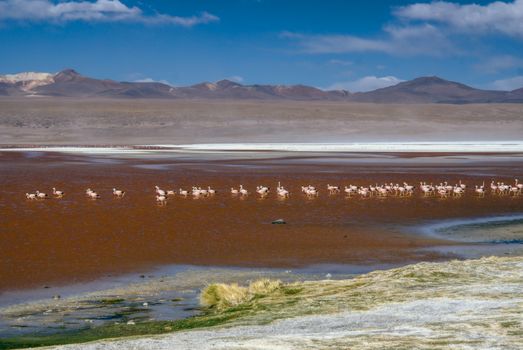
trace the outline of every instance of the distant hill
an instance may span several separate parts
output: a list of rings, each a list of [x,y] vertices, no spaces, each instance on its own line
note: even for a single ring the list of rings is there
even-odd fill
[[[400,83],[396,85],[364,93],[356,93],[352,95],[352,100],[363,102],[384,103],[475,103],[523,102],[523,91],[516,90],[512,92],[502,91],[493,91],[476,89],[460,83],[449,81],[436,77],[422,77]]]
[[[222,80],[215,83],[207,82],[185,87],[173,87],[166,84],[154,82],[119,82],[112,80],[86,77],[71,69],[67,69],[55,74],[31,72],[0,76],[0,96],[41,96],[127,98],[154,98],[223,99],[296,100],[310,100],[343,101],[377,103],[450,103],[454,104],[477,103],[523,103],[523,88],[511,91],[493,91],[476,89],[460,83],[449,81],[436,77],[421,77],[392,86],[367,92],[353,93],[343,90],[327,91],[304,85],[244,85],[228,80]]]
[[[324,91],[313,87],[302,85],[293,85],[289,86],[283,85],[244,85],[228,80],[222,80],[215,83],[202,83],[187,87],[182,87],[176,88],[173,92],[174,97],[197,98],[215,98],[238,99],[279,99],[302,100],[340,100],[347,96],[348,92],[336,91]]]

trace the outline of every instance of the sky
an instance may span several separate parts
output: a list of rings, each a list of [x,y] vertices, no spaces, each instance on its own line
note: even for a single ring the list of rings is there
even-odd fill
[[[388,0],[359,1],[329,0],[142,0],[0,0],[0,75],[27,71],[56,72],[66,68],[72,68],[85,75],[122,81],[161,81],[176,86],[227,79],[246,84],[305,84],[324,89],[344,89],[352,91],[366,91],[422,76],[436,76],[485,89],[510,90],[523,87],[523,0],[505,1],[450,1],[436,2]]]

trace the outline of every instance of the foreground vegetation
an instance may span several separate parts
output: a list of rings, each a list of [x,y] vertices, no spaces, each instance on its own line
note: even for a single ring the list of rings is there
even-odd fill
[[[327,338],[331,343],[320,344],[329,327],[318,333],[315,343],[327,348],[344,345],[353,348],[411,348],[415,345],[427,349],[442,348],[458,344],[462,347],[481,347],[489,338],[508,348],[516,348],[523,345],[523,258],[493,258],[439,263],[422,263],[385,271],[377,271],[349,280],[332,280],[284,284],[279,281],[263,280],[256,281],[247,286],[240,286],[236,284],[211,284],[201,292],[200,299],[205,311],[202,315],[174,322],[143,322],[132,325],[122,324],[105,326],[69,333],[48,336],[22,337],[0,340],[0,348],[16,348],[92,341],[97,339],[148,335],[227,325],[226,332],[235,332],[233,326],[248,326],[269,324],[278,319],[291,319],[285,327],[307,316],[325,315],[319,323],[327,324],[337,317],[344,327],[345,335],[337,327],[336,339]],[[366,322],[356,324],[357,336],[349,336],[353,330],[342,322],[347,322],[335,315],[356,315]],[[388,331],[379,336],[380,321],[392,316]],[[397,332],[394,327],[425,330],[419,334]],[[437,316],[427,315],[430,310],[439,310],[444,317],[453,316],[446,321],[439,320]],[[121,340],[123,348],[134,339]],[[378,315],[368,316],[376,310],[381,310]]]
[[[273,281],[266,279],[261,279],[250,283],[246,288],[235,284],[211,284],[204,289],[200,296],[200,302],[205,309],[202,315],[174,321],[148,321],[130,324],[123,323],[109,324],[103,326],[46,335],[24,336],[0,339],[0,349],[14,349],[88,342],[101,339],[160,334],[197,328],[211,327],[235,320],[245,315],[250,308],[247,303],[257,299],[262,298],[278,289],[287,290],[280,281]],[[108,305],[122,301],[124,299],[104,299],[100,301]]]

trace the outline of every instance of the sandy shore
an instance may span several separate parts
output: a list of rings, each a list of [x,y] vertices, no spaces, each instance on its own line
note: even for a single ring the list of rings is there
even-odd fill
[[[290,267],[324,263],[369,264],[410,262],[446,258],[428,247],[459,244],[413,234],[403,227],[433,220],[523,212],[523,200],[515,198],[493,197],[483,201],[470,194],[460,199],[441,200],[423,197],[375,199],[347,199],[344,195],[328,196],[324,190],[317,199],[308,200],[299,194],[300,185],[311,183],[323,189],[328,183],[365,185],[378,182],[456,182],[460,179],[470,185],[495,178],[508,182],[522,172],[522,164],[510,157],[489,161],[460,159],[456,154],[448,159],[427,154],[395,155],[396,159],[364,162],[353,154],[329,161],[324,157],[288,155],[278,158],[268,156],[201,159],[192,156],[132,158],[67,155],[56,153],[1,153],[0,206],[3,220],[0,250],[0,289],[13,289],[83,281],[111,274],[146,270],[157,265],[178,264]],[[155,184],[168,188],[211,185],[220,192],[214,198],[190,199],[175,198],[164,207],[155,205],[153,190]],[[275,187],[278,180],[293,192],[289,200],[279,201],[273,196],[263,200],[253,195],[244,200],[233,198],[226,191],[241,184],[252,190],[260,183]],[[27,201],[23,194],[37,189],[49,192],[53,186],[67,192],[62,200]],[[83,192],[88,186],[95,189],[103,196],[99,201],[88,201]],[[124,188],[128,193],[120,201],[111,196],[112,187]],[[284,217],[288,225],[271,225],[271,220]],[[358,159],[356,164],[346,159]]]

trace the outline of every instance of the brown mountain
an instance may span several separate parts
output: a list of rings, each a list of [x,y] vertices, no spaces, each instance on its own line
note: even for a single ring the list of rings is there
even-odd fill
[[[215,98],[238,99],[280,99],[303,100],[339,100],[345,97],[346,93],[335,91],[324,91],[313,87],[302,85],[293,85],[289,86],[283,85],[244,85],[228,80],[222,80],[215,83],[206,82],[187,87],[177,87],[173,93],[175,97],[194,98]]]
[[[222,80],[215,83],[206,82],[186,87],[173,87],[166,84],[154,82],[119,82],[112,80],[86,77],[71,69],[67,69],[53,75],[45,73],[24,73],[8,76],[0,76],[0,96],[22,96],[26,95],[47,96],[125,98],[177,98],[200,99],[241,99],[278,100],[324,100],[378,103],[451,103],[455,104],[470,103],[523,103],[523,88],[511,91],[494,91],[477,89],[460,83],[449,81],[436,77],[421,77],[392,86],[363,93],[352,93],[343,90],[327,91],[304,85],[245,85],[229,80]]]
[[[71,69],[67,69],[58,73],[54,77],[54,82],[50,84],[39,86],[31,91],[39,95],[54,96],[81,97],[122,97],[145,98],[168,98],[172,97],[170,93],[171,87],[167,85],[159,83],[137,83],[118,82],[111,80],[103,79],[105,80],[96,79],[83,76]]]
[[[400,83],[396,85],[364,93],[355,93],[350,99],[354,101],[380,103],[451,103],[455,104],[464,103],[478,103],[509,102],[512,98],[516,103],[517,98],[506,91],[493,91],[476,89],[460,83],[445,80],[438,77],[422,77],[412,80]]]

